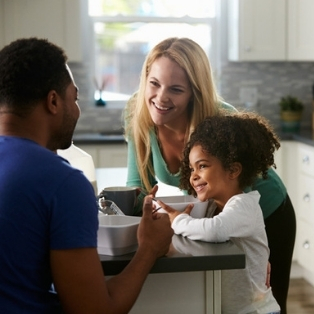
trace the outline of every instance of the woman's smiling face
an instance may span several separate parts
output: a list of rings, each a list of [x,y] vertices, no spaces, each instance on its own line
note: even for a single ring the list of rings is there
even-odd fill
[[[145,92],[145,101],[153,121],[157,125],[161,125],[177,123],[180,121],[186,121],[188,117],[188,105],[192,96],[192,91],[186,72],[177,63],[166,57],[160,57],[154,61],[148,74]]]

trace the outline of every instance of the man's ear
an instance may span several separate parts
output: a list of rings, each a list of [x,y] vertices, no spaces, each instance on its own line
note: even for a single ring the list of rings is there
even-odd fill
[[[231,165],[230,170],[230,175],[229,173],[230,179],[234,179],[238,177],[242,171],[242,167],[241,163],[237,162],[235,162]]]
[[[60,103],[61,99],[57,92],[55,90],[51,90],[48,94],[46,98],[46,109],[52,114],[57,114],[60,108]]]

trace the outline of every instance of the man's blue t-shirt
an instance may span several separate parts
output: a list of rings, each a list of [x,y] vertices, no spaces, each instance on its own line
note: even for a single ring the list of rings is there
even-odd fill
[[[69,163],[59,156],[30,140],[21,138],[0,136],[0,313],[58,313],[61,308],[56,294],[50,292],[52,281],[49,256],[50,250],[60,250],[78,248],[97,247],[97,232],[98,226],[97,209],[94,192],[90,183],[79,170],[72,168]]]

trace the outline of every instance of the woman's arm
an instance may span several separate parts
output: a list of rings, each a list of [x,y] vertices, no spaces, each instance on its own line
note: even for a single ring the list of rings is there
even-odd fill
[[[126,186],[138,187],[141,191],[143,189],[145,190],[139,173],[136,158],[136,151],[135,149],[133,140],[129,139],[128,142],[128,154],[127,168],[128,170]],[[137,215],[141,215],[142,211],[144,197],[146,196],[149,191],[145,191],[138,194],[136,206],[135,205],[133,214],[139,216]],[[152,186],[156,185],[158,183],[155,179],[151,177],[151,182]]]
[[[133,140],[129,138],[128,143],[128,150],[127,167],[128,171],[127,176],[127,180],[126,185],[129,186],[143,188],[142,181],[138,170],[136,158],[136,152]]]

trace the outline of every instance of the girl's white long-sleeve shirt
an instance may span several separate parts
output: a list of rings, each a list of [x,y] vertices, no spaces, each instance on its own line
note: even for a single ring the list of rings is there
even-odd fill
[[[243,250],[246,256],[246,265],[245,269],[233,270],[222,270],[222,313],[279,313],[280,308],[272,294],[271,288],[267,288],[266,284],[269,250],[263,217],[259,202],[260,194],[256,191],[241,194],[231,197],[220,214],[213,217],[216,206],[213,201],[209,207],[206,218],[197,219],[193,218],[187,214],[181,214],[176,217],[171,225],[175,233],[194,240],[199,240],[209,242],[224,242],[230,240]]]

